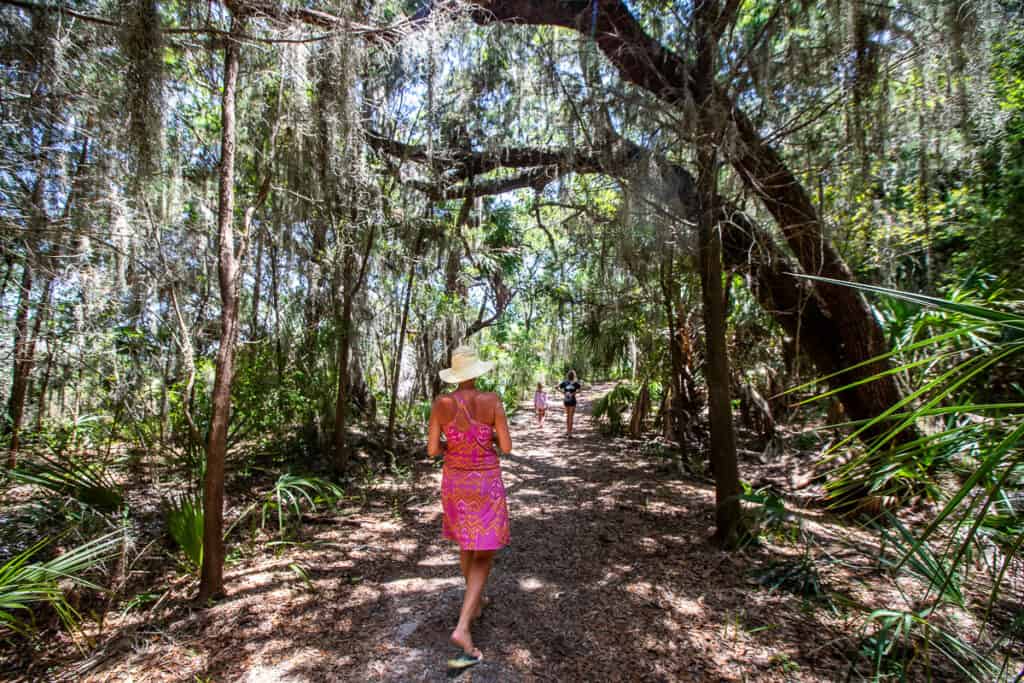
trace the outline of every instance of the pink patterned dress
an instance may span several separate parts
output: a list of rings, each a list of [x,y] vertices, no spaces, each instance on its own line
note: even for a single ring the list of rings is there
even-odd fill
[[[468,424],[467,431],[459,430],[455,419],[445,427],[447,442],[442,475],[443,537],[458,542],[462,550],[497,550],[509,544],[510,538],[507,504],[497,453],[492,440],[492,426],[473,420],[464,398],[455,392],[453,396]]]

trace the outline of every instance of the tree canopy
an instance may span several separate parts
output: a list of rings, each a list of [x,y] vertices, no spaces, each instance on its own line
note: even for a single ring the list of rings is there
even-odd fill
[[[1021,450],[1020,299],[1024,233],[1024,16],[1013,1],[713,0],[662,3],[589,0],[302,3],[254,0],[199,3],[147,0],[0,1],[0,343],[7,457],[0,556],[3,567],[44,567],[76,540],[67,565],[129,599],[127,549],[158,542],[137,521],[162,514],[202,602],[232,595],[223,568],[253,519],[277,515],[277,543],[302,524],[304,506],[369,503],[374,477],[429,476],[421,451],[425,421],[453,349],[468,342],[499,365],[483,382],[512,414],[538,383],[550,389],[571,368],[588,382],[615,381],[594,403],[594,422],[609,439],[630,439],[621,457],[657,451],[673,464],[673,477],[714,482],[714,542],[737,553],[764,538],[764,519],[806,488],[828,515],[867,516],[873,537],[894,543],[893,582],[911,572],[924,589],[892,616],[864,605],[863,676],[927,671],[913,653],[934,646],[950,605],[986,625],[986,636],[942,649],[952,667],[980,680],[1011,679],[1020,638]],[[81,619],[59,588],[30,576],[67,624]],[[985,595],[949,597],[969,581],[976,558],[986,558]],[[7,602],[0,570],[0,628],[31,638]],[[791,470],[790,492],[760,470],[769,460]],[[48,491],[61,505],[28,506],[33,491]],[[245,481],[267,497],[239,496]]]

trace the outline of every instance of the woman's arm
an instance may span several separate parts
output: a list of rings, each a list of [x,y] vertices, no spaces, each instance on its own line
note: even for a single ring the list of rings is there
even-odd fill
[[[510,453],[512,449],[512,443],[507,420],[501,400],[496,397],[496,403],[494,409],[494,430],[497,438],[498,446],[502,453]]]
[[[427,452],[430,457],[436,457],[444,453],[440,439],[441,431],[441,422],[439,418],[439,406],[440,398],[433,403],[431,410],[428,427],[428,435]]]

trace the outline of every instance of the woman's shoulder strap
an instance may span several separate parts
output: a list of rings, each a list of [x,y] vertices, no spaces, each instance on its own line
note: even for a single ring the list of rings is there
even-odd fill
[[[473,417],[465,398],[457,393],[452,393],[451,395],[455,400],[458,406],[466,417],[471,422],[478,422]]]

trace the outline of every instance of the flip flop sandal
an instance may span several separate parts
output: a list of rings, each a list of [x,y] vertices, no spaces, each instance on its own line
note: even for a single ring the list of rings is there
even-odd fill
[[[459,671],[478,665],[483,657],[482,655],[476,656],[463,652],[462,654],[449,660],[449,669],[453,669]]]

